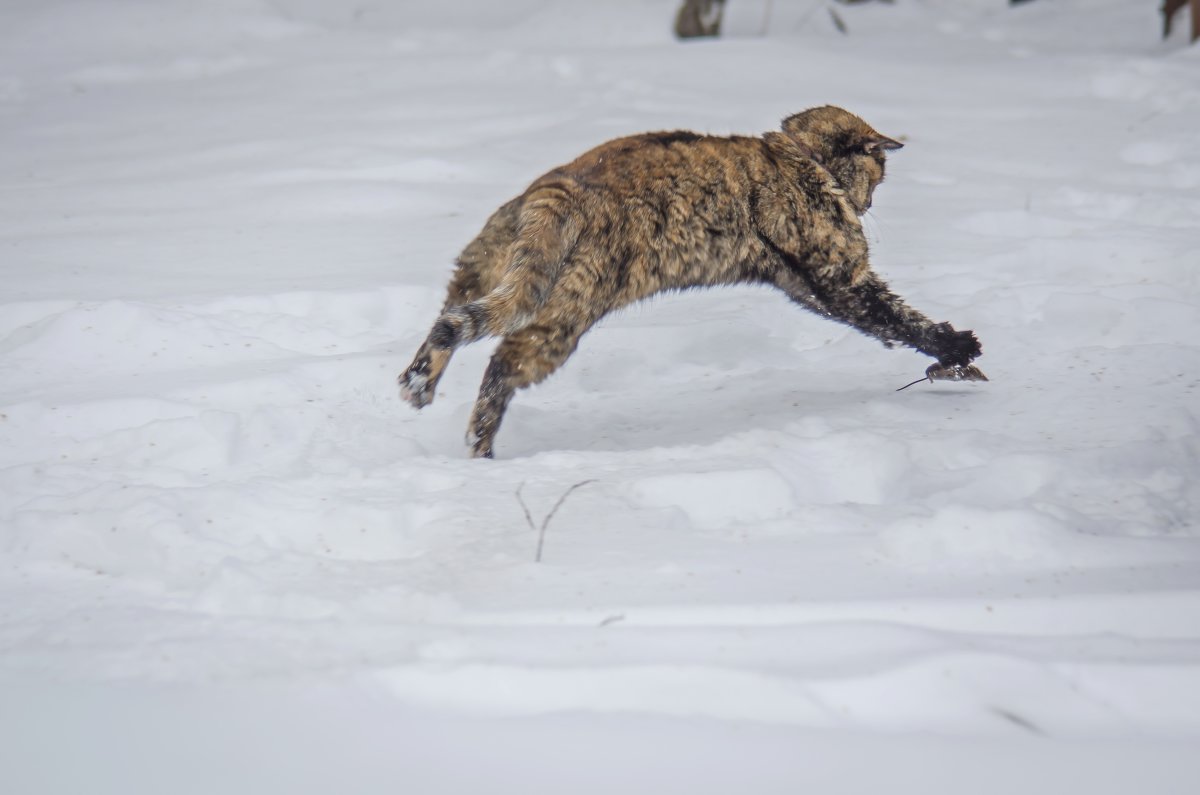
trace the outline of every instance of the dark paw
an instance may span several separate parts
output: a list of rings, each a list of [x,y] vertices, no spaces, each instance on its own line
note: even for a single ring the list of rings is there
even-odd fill
[[[947,323],[939,324],[936,354],[939,364],[945,367],[966,366],[974,359],[981,355],[981,345],[972,330],[957,331]]]
[[[415,409],[420,409],[430,404],[433,399],[433,391],[432,386],[429,382],[428,369],[428,362],[425,362],[425,367],[421,367],[421,363],[415,364],[398,377],[401,398],[412,405]]]
[[[467,434],[466,442],[470,449],[472,458],[479,458],[492,459],[494,456],[491,437],[480,437],[477,432],[472,431]]]

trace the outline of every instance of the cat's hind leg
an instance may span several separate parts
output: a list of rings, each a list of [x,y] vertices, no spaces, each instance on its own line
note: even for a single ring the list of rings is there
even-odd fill
[[[487,336],[499,336],[517,331],[531,323],[549,298],[565,262],[574,247],[580,233],[581,219],[567,189],[559,184],[546,184],[530,190],[521,205],[517,221],[515,238],[508,248],[498,281],[488,293],[480,298],[446,309],[435,323],[430,339],[435,347],[452,349]]]
[[[569,324],[553,324],[543,325],[535,323],[504,337],[486,369],[479,395],[468,426],[467,440],[474,458],[493,458],[493,441],[509,403],[517,390],[542,381],[563,364],[575,349],[584,330]]]
[[[419,409],[431,403],[437,385],[452,355],[453,349],[437,346],[434,342],[435,326],[419,348],[410,365],[398,378],[402,399]],[[481,286],[480,274],[476,268],[460,260],[459,264],[449,286],[445,306],[450,307],[474,300],[485,294]]]
[[[426,339],[411,364],[398,378],[401,398],[418,410],[432,402],[436,387],[449,361],[452,351],[433,348]]]
[[[442,309],[443,315],[448,309],[476,301],[489,293],[501,279],[508,251],[516,237],[519,200],[513,200],[503,206],[490,218],[481,232],[460,254]],[[436,345],[435,335],[438,328],[436,324],[420,347],[410,365],[398,378],[402,399],[419,409],[432,402],[435,389],[453,353],[453,348]]]

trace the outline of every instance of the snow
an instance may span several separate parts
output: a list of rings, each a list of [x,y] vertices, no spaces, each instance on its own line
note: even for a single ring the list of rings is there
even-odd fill
[[[1162,43],[1156,4],[1103,0],[912,0],[835,7],[848,32],[837,33],[826,4],[733,0],[724,40],[678,43],[669,36],[674,1],[357,4],[295,0],[7,0],[0,14],[0,760],[7,792],[850,792],[1191,792],[1200,728],[1200,286],[1194,259],[1200,240],[1200,51],[1179,31]],[[395,381],[436,315],[452,260],[491,211],[543,171],[610,137],[654,128],[758,134],[797,110],[832,101],[905,142],[867,220],[876,268],[917,308],[980,334],[989,384],[927,383],[896,393],[929,363],[801,311],[769,290],[732,289],[658,298],[603,321],[560,373],[514,399],[491,461],[469,461],[460,440],[491,346],[482,342],[457,354],[432,405],[418,414],[397,398]]]

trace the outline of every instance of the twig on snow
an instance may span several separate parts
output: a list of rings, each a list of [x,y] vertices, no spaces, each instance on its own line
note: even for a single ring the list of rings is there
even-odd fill
[[[845,23],[841,17],[833,8],[828,8],[829,14],[836,29],[843,34],[848,34],[848,29]]]
[[[577,489],[585,485],[596,482],[596,479],[588,479],[576,483],[567,488],[541,522],[540,528],[536,527],[531,513],[520,492],[525,484],[523,481],[516,489],[515,496],[522,508],[531,530],[537,530],[539,534],[535,558],[535,562],[541,562],[543,554],[545,537],[548,526],[556,513],[566,500],[569,495]]]
[[[1009,710],[999,707],[990,707],[991,712],[1018,727],[1032,734],[1042,736],[1046,736],[1046,732],[1042,730],[1039,726],[1028,719]]]
[[[515,491],[516,498],[521,506],[530,529],[536,531],[536,527],[533,520],[530,510],[524,501],[521,495],[521,491],[525,484],[524,480]]]

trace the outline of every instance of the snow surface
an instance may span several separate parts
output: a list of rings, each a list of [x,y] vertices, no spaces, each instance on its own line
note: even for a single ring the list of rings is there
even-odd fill
[[[725,40],[680,44],[668,36],[675,0],[339,3],[310,0],[5,0],[0,10],[0,768],[5,793],[897,792],[1191,792],[1200,768],[1200,283],[1200,48],[1158,39],[1157,3],[1122,0],[914,0],[835,7],[848,32],[837,33],[824,2],[732,1]],[[929,363],[799,310],[769,290],[726,290],[660,298],[604,321],[558,375],[514,400],[492,461],[469,461],[460,441],[490,345],[460,351],[432,406],[419,414],[397,400],[395,380],[433,320],[453,258],[494,208],[549,168],[610,137],[653,128],[760,133],[791,112],[830,101],[905,139],[868,220],[877,268],[919,309],[979,333],[990,384],[922,384],[896,394]],[[534,562],[543,519],[570,486],[586,480],[546,523],[542,562]]]

